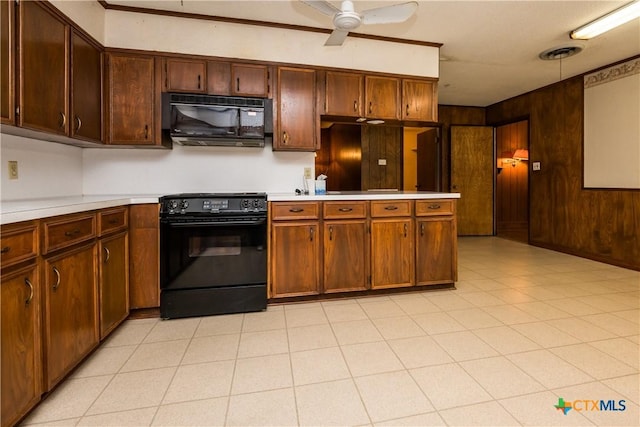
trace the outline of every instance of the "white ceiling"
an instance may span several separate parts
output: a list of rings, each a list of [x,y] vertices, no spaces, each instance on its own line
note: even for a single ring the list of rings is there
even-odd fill
[[[439,103],[449,105],[486,106],[584,72],[640,54],[640,18],[589,41],[572,41],[569,37],[570,31],[629,2],[629,0],[586,0],[485,1],[481,0],[465,1],[419,1],[418,13],[403,24],[372,25],[360,26],[356,32],[396,38],[442,43],[440,68]],[[263,1],[243,0],[239,1],[169,0],[152,1],[144,0],[107,0],[112,4],[289,24],[332,29],[331,19],[297,0]],[[563,60],[545,61],[538,59],[538,54],[547,49],[576,43],[585,49],[580,54]],[[354,1],[357,11],[405,1]],[[340,1],[332,1],[335,6],[340,7]]]

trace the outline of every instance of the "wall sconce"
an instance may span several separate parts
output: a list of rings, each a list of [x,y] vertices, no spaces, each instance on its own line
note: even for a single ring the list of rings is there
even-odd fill
[[[528,161],[529,158],[529,154],[527,149],[517,149],[512,156],[514,160],[521,161]]]
[[[528,161],[528,149],[518,149],[514,152],[503,152],[500,158],[497,159],[497,169],[499,174],[506,165],[510,165],[515,168],[517,164],[522,161]]]

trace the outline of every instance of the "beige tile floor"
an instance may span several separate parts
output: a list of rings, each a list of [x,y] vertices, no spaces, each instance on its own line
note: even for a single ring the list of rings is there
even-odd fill
[[[459,242],[459,278],[458,289],[272,306],[266,312],[162,321],[156,319],[128,320],[25,420],[23,424],[133,426],[239,425],[244,426],[280,425],[633,425],[640,424],[639,357],[640,273],[498,238],[462,238]],[[625,411],[571,411],[566,415],[554,408],[560,396],[567,400],[625,400]]]

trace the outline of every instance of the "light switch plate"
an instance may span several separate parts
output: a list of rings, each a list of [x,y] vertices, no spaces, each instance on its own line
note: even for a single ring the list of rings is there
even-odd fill
[[[535,171],[540,171],[541,169],[541,162],[533,162],[532,165],[532,170]]]
[[[305,167],[304,170],[304,178],[307,179],[311,179],[312,177],[312,169],[309,167]]]
[[[385,159],[378,159],[378,165],[384,166],[382,165],[387,165],[387,160]]]
[[[18,162],[16,161],[8,161],[8,167],[9,179],[18,179]]]

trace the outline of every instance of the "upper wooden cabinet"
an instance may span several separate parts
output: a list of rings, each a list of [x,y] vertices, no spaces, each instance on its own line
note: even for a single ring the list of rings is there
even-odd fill
[[[107,123],[107,144],[136,145],[160,145],[160,90],[156,87],[155,66],[155,58],[150,56],[135,55],[115,53],[109,53],[106,58],[107,66],[107,92],[108,96]]]
[[[437,122],[437,81],[425,80],[402,79],[402,120],[409,120],[428,121]]]
[[[269,70],[267,65],[234,63],[223,61],[207,61],[207,93],[214,95],[265,97],[270,97]]]
[[[277,88],[275,120],[276,130],[274,137],[274,150],[308,151],[315,151],[319,144],[319,115],[316,111],[316,99],[315,95],[316,85],[316,71],[312,69],[279,67],[277,73]]]
[[[363,116],[363,89],[364,75],[356,73],[335,72],[329,71],[326,74],[325,94],[324,107],[326,115],[349,116]]]
[[[102,85],[103,55],[101,49],[73,29],[71,35],[72,56],[71,61],[71,80],[72,94],[71,101],[70,136],[95,142],[103,142],[102,111]]]
[[[69,127],[68,87],[69,26],[52,13],[43,3],[27,1],[19,3],[19,13],[20,17],[19,28],[20,69],[19,106],[18,125],[25,127],[63,135],[67,135]]]
[[[381,119],[400,119],[399,109],[400,95],[400,79],[392,77],[365,76],[365,108],[364,115],[367,117]]]
[[[15,78],[14,74],[15,66],[15,49],[14,45],[15,15],[14,2],[10,1],[1,1],[0,4],[0,123],[9,124],[15,124]]]
[[[190,60],[184,59],[166,58],[163,62],[164,83],[163,87],[165,91],[174,92],[206,93],[207,87],[207,65],[205,60]]]

